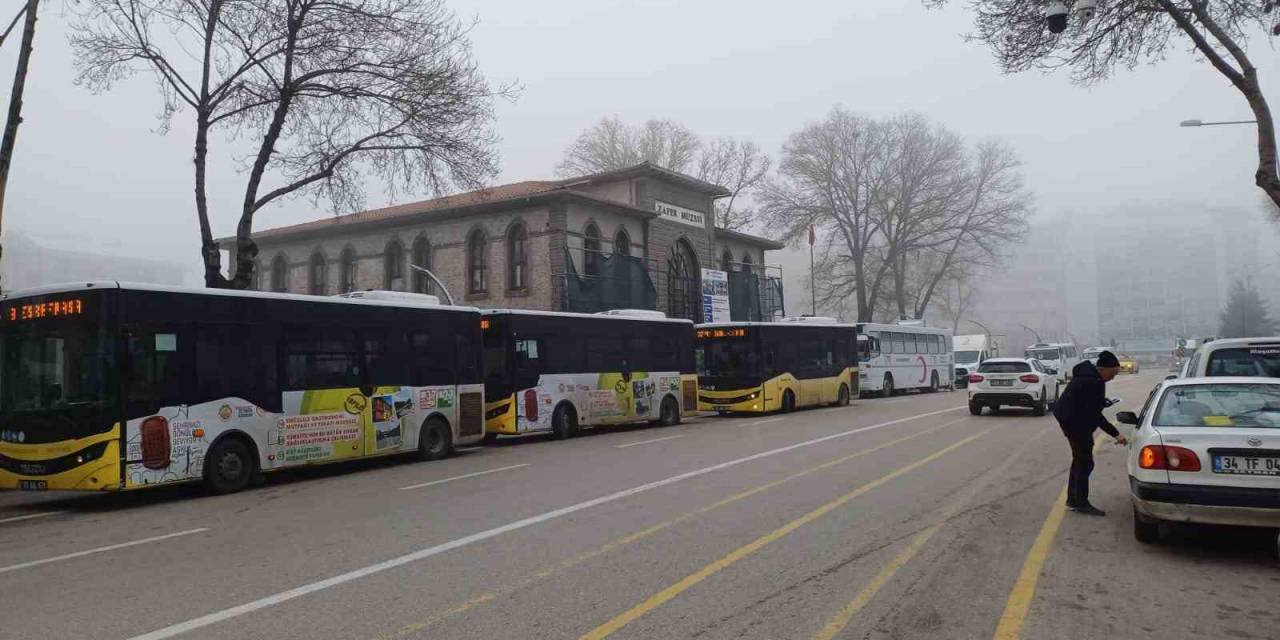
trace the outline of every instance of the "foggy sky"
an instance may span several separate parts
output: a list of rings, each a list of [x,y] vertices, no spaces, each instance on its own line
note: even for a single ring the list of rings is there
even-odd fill
[[[1002,76],[985,47],[961,41],[972,20],[959,1],[946,11],[927,11],[914,0],[808,1],[788,4],[709,0],[694,3],[671,0],[451,0],[458,14],[479,19],[471,37],[480,67],[493,82],[518,80],[526,89],[517,102],[497,105],[503,182],[551,177],[564,149],[581,130],[607,114],[635,123],[651,117],[671,118],[708,137],[726,135],[752,139],[775,155],[788,134],[823,116],[836,104],[872,116],[916,110],[974,140],[1000,136],[1016,148],[1040,212],[1104,211],[1120,202],[1185,200],[1256,208],[1259,196],[1252,184],[1255,145],[1251,127],[1178,128],[1180,119],[1248,119],[1245,103],[1213,69],[1180,52],[1158,67],[1126,71],[1091,89],[1072,85],[1065,74]],[[45,2],[43,7],[4,219],[5,230],[20,230],[42,244],[180,261],[199,278],[198,233],[192,201],[191,130],[182,114],[167,135],[156,134],[160,104],[150,77],[141,75],[100,96],[75,85],[61,4]],[[210,188],[215,234],[232,234],[244,185],[225,147],[216,147]],[[259,212],[256,229],[332,215],[327,205],[294,200]],[[1280,91],[1272,53],[1260,38],[1253,43],[1265,87]],[[3,94],[7,99],[17,37],[0,52]],[[375,188],[368,195],[368,206],[385,205],[387,198]]]

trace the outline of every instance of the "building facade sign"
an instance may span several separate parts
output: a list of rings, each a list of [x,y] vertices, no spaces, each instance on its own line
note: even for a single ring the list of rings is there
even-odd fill
[[[699,228],[705,228],[705,213],[676,205],[660,201],[655,201],[655,211],[664,219]]]

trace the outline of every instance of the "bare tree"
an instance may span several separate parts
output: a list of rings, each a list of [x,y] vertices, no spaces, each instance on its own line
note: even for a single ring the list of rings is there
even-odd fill
[[[19,19],[23,19],[23,28],[13,84],[2,138],[0,138],[0,221],[3,221],[3,210],[9,172],[11,166],[19,126],[22,122],[22,109],[27,75],[33,50],[33,44],[39,4],[39,0],[27,0],[0,37],[0,45],[8,37],[17,24]]]
[[[565,178],[622,169],[645,161],[673,171],[689,174],[710,183],[725,186],[731,194],[715,203],[715,224],[727,229],[742,229],[756,221],[756,212],[750,202],[750,194],[765,180],[771,165],[769,158],[756,144],[727,137],[703,141],[689,129],[668,120],[651,119],[634,128],[616,117],[606,117],[580,134],[565,152],[564,158],[557,168],[557,173]]]
[[[729,137],[714,139],[703,146],[698,160],[696,176],[700,179],[713,184],[722,185],[729,189],[730,196],[716,201],[715,223],[718,227],[734,230],[746,228],[757,220],[757,212],[750,202],[750,195],[765,181],[771,166],[771,161],[754,142],[742,141]]]
[[[336,208],[359,206],[363,200],[362,180],[367,174],[381,179],[390,192],[423,188],[436,194],[455,186],[477,187],[497,172],[492,128],[492,98],[514,94],[510,86],[491,89],[472,60],[466,30],[439,0],[88,0],[71,37],[81,81],[97,92],[138,71],[151,72],[160,90],[163,125],[188,108],[194,119],[195,200],[207,286],[245,288],[251,284],[257,249],[251,237],[256,212],[284,197],[306,195],[329,201]],[[234,277],[222,276],[220,253],[212,234],[205,181],[210,160],[210,134],[218,129],[230,140],[246,140],[254,150],[241,168],[247,176],[237,224]]]
[[[974,282],[976,274],[961,269],[957,269],[950,272],[938,285],[936,293],[936,306],[940,314],[950,324],[953,336],[958,334],[960,325],[964,318],[973,307],[974,298],[977,292]]]
[[[1137,0],[1099,2],[1095,18],[1085,24],[1078,20],[1065,32],[1057,36],[1046,32],[1043,3],[1020,0],[969,0],[976,15],[974,39],[988,44],[1005,72],[1069,68],[1074,81],[1086,85],[1106,79],[1117,66],[1131,69],[1141,64],[1162,62],[1173,47],[1189,47],[1235,87],[1257,120],[1257,165],[1254,180],[1273,202],[1280,206],[1280,177],[1277,173],[1277,152],[1274,121],[1259,80],[1257,69],[1244,48],[1249,38],[1280,32],[1273,13],[1276,2],[1260,0]],[[925,5],[942,6],[952,0],[925,0]]]

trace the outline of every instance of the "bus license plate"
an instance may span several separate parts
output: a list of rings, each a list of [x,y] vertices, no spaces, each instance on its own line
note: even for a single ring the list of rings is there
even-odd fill
[[[48,490],[48,483],[44,480],[19,480],[19,489],[27,491],[44,491]]]
[[[731,411],[731,405],[714,405],[713,408],[716,411]]]
[[[1261,457],[1226,455],[1214,455],[1213,460],[1213,473],[1240,475],[1280,476],[1280,458],[1270,457]]]

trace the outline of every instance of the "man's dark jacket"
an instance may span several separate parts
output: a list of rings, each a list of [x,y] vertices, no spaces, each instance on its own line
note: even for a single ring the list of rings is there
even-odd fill
[[[1105,384],[1093,363],[1088,361],[1084,361],[1072,368],[1073,377],[1061,395],[1054,409],[1054,414],[1065,434],[1069,437],[1092,438],[1095,428],[1101,428],[1114,438],[1120,433],[1103,415],[1103,410],[1107,405],[1105,393]]]

